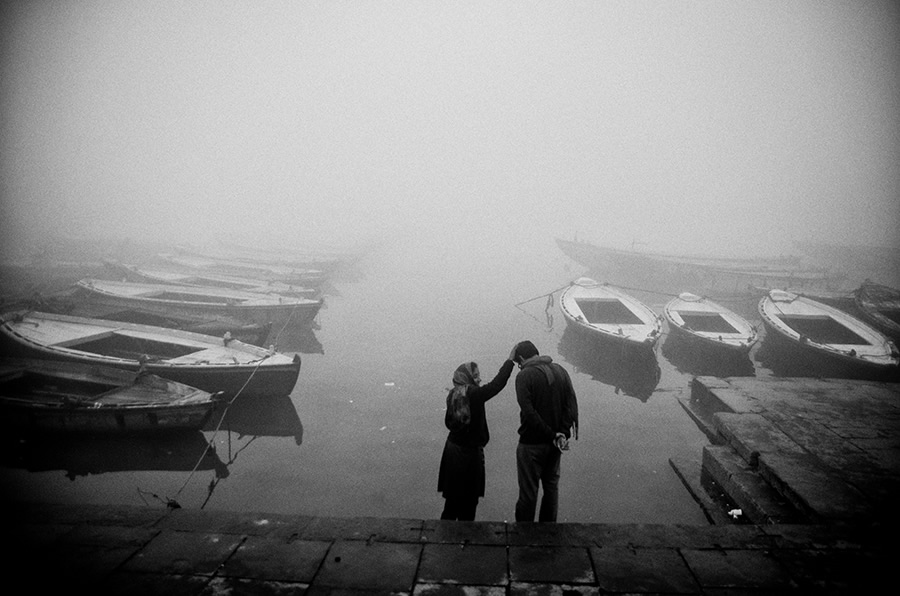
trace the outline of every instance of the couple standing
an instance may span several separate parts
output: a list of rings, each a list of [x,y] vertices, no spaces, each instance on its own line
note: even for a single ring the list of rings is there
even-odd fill
[[[504,388],[516,363],[521,368],[515,379],[516,396],[520,409],[519,441],[516,453],[519,494],[515,510],[516,521],[534,521],[539,484],[543,491],[538,521],[556,522],[557,516],[561,452],[568,449],[568,438],[577,437],[578,418],[576,397],[568,372],[548,356],[541,356],[532,341],[522,341],[515,346],[495,377],[487,385],[482,385],[478,365],[473,361],[460,365],[453,374],[453,387],[448,394],[445,423],[450,431],[445,444],[439,470],[438,489],[444,496],[445,506],[440,519],[455,520],[474,520],[479,499],[485,493],[485,468],[483,447],[490,441],[484,404]]]

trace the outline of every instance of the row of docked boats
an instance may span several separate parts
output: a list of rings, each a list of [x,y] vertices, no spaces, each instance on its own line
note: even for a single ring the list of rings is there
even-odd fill
[[[647,355],[652,353],[662,335],[664,321],[672,333],[698,346],[725,354],[747,356],[760,336],[757,328],[745,318],[716,302],[689,292],[683,292],[666,303],[662,316],[623,289],[582,276],[573,282],[561,293],[560,304],[567,326],[631,353]],[[757,308],[765,329],[765,336],[805,357],[824,360],[849,370],[894,373],[900,365],[900,355],[888,332],[900,319],[900,292],[868,281],[855,294],[859,310],[869,318],[869,322],[852,314],[806,296],[782,290],[770,290],[759,300]]]
[[[54,294],[7,305],[0,314],[0,415],[3,426],[25,431],[90,432],[111,433],[198,429],[208,421],[216,405],[224,401],[285,396],[291,393],[300,375],[301,354],[277,351],[277,332],[290,328],[312,328],[322,303],[321,285],[328,276],[309,267],[273,261],[268,270],[263,260],[248,257],[246,271],[269,272],[255,279],[236,275],[239,267],[229,268],[229,264],[243,261],[205,256],[204,266],[176,265],[167,254],[147,268],[107,261],[107,277],[84,278]]]

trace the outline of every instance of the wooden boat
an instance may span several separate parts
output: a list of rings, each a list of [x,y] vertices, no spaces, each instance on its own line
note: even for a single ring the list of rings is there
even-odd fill
[[[580,277],[564,290],[560,299],[560,306],[568,326],[586,333],[598,339],[609,341],[622,346],[648,352],[652,351],[661,334],[661,319],[654,311],[640,301],[617,288],[606,284],[601,284],[590,278]]]
[[[265,281],[252,278],[181,270],[146,268],[109,261],[107,265],[111,278],[127,282],[137,283],[216,288],[248,292],[315,299],[320,292],[316,288],[282,283],[277,281]]]
[[[146,370],[157,375],[211,392],[222,392],[227,399],[236,396],[280,396],[290,394],[297,381],[301,364],[300,355],[291,356],[233,340],[219,339],[211,336],[165,328],[33,311],[11,311],[0,316],[0,354],[17,357],[41,358],[100,365],[109,365],[131,371]]]
[[[228,337],[257,346],[266,346],[272,327],[271,323],[262,324],[245,322],[229,316],[204,316],[187,314],[161,313],[141,308],[138,304],[128,307],[112,305],[94,304],[73,298],[75,291],[70,287],[65,291],[17,302],[21,306],[11,306],[5,310],[36,310],[52,313],[169,328],[214,336],[218,338]],[[307,328],[299,327],[301,331]]]
[[[274,329],[289,325],[305,325],[312,322],[322,305],[322,299],[310,299],[215,288],[122,282],[94,279],[86,279],[78,282],[75,287],[79,292],[73,297],[83,303],[123,309],[137,309],[155,314],[197,316],[211,319],[224,316],[250,323],[262,324],[271,323]]]
[[[321,271],[327,274],[333,273],[345,263],[356,260],[356,256],[350,253],[331,251],[290,249],[282,247],[276,250],[259,246],[250,246],[224,242],[219,244],[213,249],[204,249],[180,246],[183,253],[201,257],[226,259],[239,262],[265,266],[271,265],[296,269],[307,269]]]
[[[854,293],[855,303],[866,320],[889,337],[895,342],[900,341],[900,290],[866,280]]]
[[[872,371],[893,371],[897,369],[900,358],[896,346],[885,335],[861,320],[845,312],[804,296],[781,290],[772,290],[758,303],[758,309],[764,323],[768,338],[773,337],[803,353],[856,369]]]
[[[582,241],[556,238],[556,242],[561,251],[574,261],[594,271],[600,271],[627,277],[642,276],[646,281],[661,280],[672,282],[679,280],[690,279],[710,290],[718,292],[741,290],[748,286],[791,287],[806,290],[837,290],[843,287],[846,278],[845,274],[805,263],[798,257],[777,257],[737,258],[684,255],[618,249],[596,245]]]
[[[758,336],[756,328],[744,318],[715,302],[688,292],[683,292],[665,305],[663,315],[673,333],[678,334],[701,345],[738,353],[746,354],[757,340]]]
[[[257,263],[223,258],[209,257],[179,254],[162,254],[158,256],[166,263],[180,267],[198,271],[204,274],[210,273],[259,279],[268,282],[277,282],[300,285],[324,282],[327,276],[324,272],[320,270],[272,264]]]
[[[111,367],[38,359],[22,359],[0,358],[0,426],[22,432],[105,433],[136,433],[191,430],[200,430],[209,419],[218,401],[217,395],[146,372],[133,372]]]

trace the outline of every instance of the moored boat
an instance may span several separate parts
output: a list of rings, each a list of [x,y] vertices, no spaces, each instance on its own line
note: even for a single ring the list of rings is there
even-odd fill
[[[200,430],[210,418],[219,399],[217,395],[143,371],[136,372],[105,366],[39,359],[0,358],[0,427],[17,432],[90,433],[153,433],[175,431]]]
[[[243,277],[249,277],[266,281],[301,285],[313,283],[321,283],[328,277],[323,271],[314,269],[300,268],[275,264],[258,263],[231,259],[180,254],[162,254],[158,256],[167,263],[180,267],[198,271],[205,274],[209,273]]]
[[[211,392],[222,392],[225,397],[287,395],[292,391],[298,379],[301,362],[299,354],[291,356],[238,341],[167,328],[32,311],[10,311],[0,316],[0,354],[17,357],[42,358],[88,364],[109,365],[131,371],[146,370],[157,375]]]
[[[283,296],[315,298],[319,295],[319,287],[325,281],[324,277],[318,278],[312,277],[303,285],[289,284],[274,280],[269,280],[184,269],[141,267],[107,260],[106,267],[113,279],[136,283],[165,284],[169,285],[207,287],[267,294],[272,293]]]
[[[580,277],[564,290],[560,298],[560,306],[567,325],[598,339],[608,341],[621,346],[626,349],[634,349],[644,352],[652,352],[661,334],[661,318],[649,307],[620,289],[610,285],[599,283],[591,278]]]
[[[45,296],[40,296],[30,300],[19,301],[20,307],[11,308],[6,310],[24,309],[83,317],[169,328],[214,336],[218,338],[230,337],[256,346],[266,346],[273,324],[248,323],[229,316],[215,315],[194,315],[186,313],[159,312],[155,309],[148,310],[137,304],[128,306],[95,304],[81,300],[73,299],[74,290],[70,287],[67,291]]]
[[[870,371],[892,372],[897,370],[900,356],[894,343],[878,330],[850,314],[804,296],[781,290],[771,290],[757,305],[766,330],[766,339],[780,340],[785,344],[804,354],[859,371]]]
[[[311,323],[322,306],[322,300],[208,287],[178,286],[163,284],[149,284],[92,279],[83,279],[76,284],[77,293],[72,298],[88,304],[117,308],[138,308],[146,312],[167,315],[181,315],[205,317],[211,319],[218,317],[229,317],[249,323],[263,324],[271,323],[274,328],[290,325],[305,325]]]
[[[748,321],[734,312],[711,300],[688,292],[683,292],[669,301],[664,308],[663,314],[671,331],[700,345],[742,354],[746,354],[757,340],[758,336],[756,328]]]

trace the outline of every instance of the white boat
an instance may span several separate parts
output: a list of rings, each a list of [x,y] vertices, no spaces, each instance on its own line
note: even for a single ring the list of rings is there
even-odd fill
[[[190,315],[210,318],[229,317],[250,323],[263,324],[271,323],[275,329],[288,325],[303,325],[311,323],[322,306],[322,300],[249,292],[220,288],[123,282],[95,279],[83,279],[76,284],[77,294],[72,298],[88,304],[125,309],[138,308],[144,312],[159,314]]]
[[[687,292],[683,292],[669,301],[664,308],[663,314],[672,332],[702,345],[739,353],[746,354],[758,339],[757,330],[749,321],[721,305],[706,298]]]
[[[159,257],[166,263],[180,267],[199,271],[203,273],[210,273],[253,278],[268,281],[275,281],[288,284],[322,283],[327,276],[322,270],[295,267],[276,264],[260,263],[215,257],[200,256],[181,254],[160,254]]]
[[[850,314],[804,296],[781,290],[771,290],[757,305],[766,330],[766,339],[771,337],[807,355],[812,355],[833,363],[839,363],[849,367],[863,370],[894,371],[900,362],[900,356],[894,343],[878,330]]]
[[[222,392],[225,397],[284,395],[290,394],[298,379],[301,362],[299,354],[291,356],[238,341],[167,328],[32,311],[9,311],[0,316],[0,354],[13,357],[36,358],[110,366],[132,371],[142,370],[213,393]]]
[[[111,276],[118,280],[128,282],[216,288],[249,292],[315,299],[320,292],[312,285],[320,285],[321,280],[304,285],[288,284],[276,281],[269,281],[239,276],[219,275],[207,272],[140,267],[111,261],[106,263]]]
[[[616,287],[599,283],[591,278],[581,277],[564,290],[560,298],[560,306],[568,326],[588,334],[598,339],[607,340],[626,348],[634,348],[651,353],[661,334],[661,318],[648,306]]]
[[[16,432],[91,433],[154,433],[176,431],[200,430],[210,418],[219,400],[217,395],[145,372],[137,373],[112,367],[39,359],[0,358],[0,427]]]

